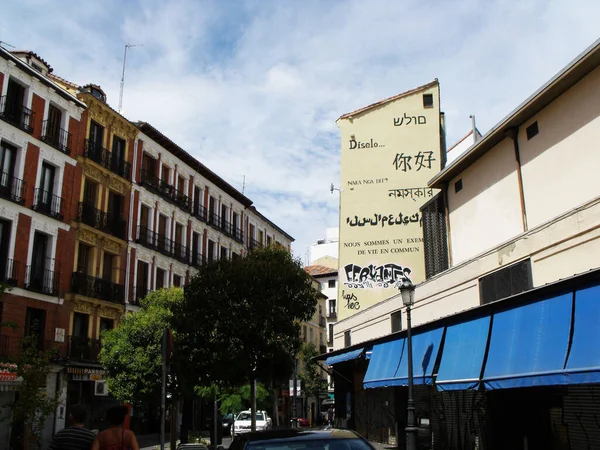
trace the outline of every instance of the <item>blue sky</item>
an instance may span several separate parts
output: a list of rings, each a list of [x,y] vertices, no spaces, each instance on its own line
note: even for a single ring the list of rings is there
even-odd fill
[[[439,78],[450,145],[470,129],[469,114],[476,114],[478,129],[485,132],[599,37],[600,2],[596,0],[445,1],[417,0],[249,0],[89,1],[11,0],[3,3],[0,19],[0,40],[20,49],[34,50],[51,64],[55,74],[80,84],[99,83],[107,93],[109,103],[117,108],[124,44],[144,44],[129,51],[123,107],[126,117],[151,123],[240,190],[245,176],[245,192],[262,212],[297,239],[293,251],[304,259],[308,245],[325,236],[325,228],[337,226],[337,195],[330,195],[329,183],[339,184],[339,136],[335,120],[342,114]]]

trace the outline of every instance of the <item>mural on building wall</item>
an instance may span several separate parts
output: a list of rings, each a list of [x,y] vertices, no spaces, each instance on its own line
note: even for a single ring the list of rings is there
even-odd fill
[[[337,122],[341,133],[340,251],[339,258],[340,274],[338,319],[343,319],[395,295],[405,278],[417,284],[425,279],[421,206],[434,197],[436,191],[427,187],[427,183],[441,169],[439,87],[436,81],[426,86],[364,110],[342,116]]]

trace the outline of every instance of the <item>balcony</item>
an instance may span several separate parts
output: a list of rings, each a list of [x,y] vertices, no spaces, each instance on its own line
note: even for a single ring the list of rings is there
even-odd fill
[[[54,296],[59,296],[59,281],[60,277],[58,272],[50,269],[38,269],[33,266],[29,265],[26,268],[25,284],[24,285],[25,289],[47,295]]]
[[[33,210],[51,217],[62,221],[63,217],[63,199],[60,197],[48,191],[39,188],[34,189]]]
[[[221,230],[221,219],[219,215],[217,213],[213,212],[209,212],[207,218],[208,218],[207,223],[217,230]]]
[[[84,273],[74,272],[72,276],[72,282],[71,289],[72,293],[117,304],[124,304],[124,286],[105,279],[93,277]]]
[[[322,343],[321,343],[319,347],[319,350],[320,354],[324,354],[327,353],[327,346]]]
[[[129,301],[130,304],[138,306],[140,305],[140,300],[147,296],[150,291],[147,287],[137,286],[135,286],[133,290],[133,294]]]
[[[233,230],[233,234],[232,236],[234,240],[240,243],[243,243],[243,239],[244,239],[242,230],[234,226]]]
[[[149,171],[141,169],[140,184],[149,190],[159,195],[166,200],[185,210],[190,210],[190,204],[189,197],[185,193],[178,190],[173,186],[169,185],[166,181],[161,180]]]
[[[263,248],[263,244],[260,242],[254,239],[250,239],[249,244],[249,249],[252,250],[258,248]]]
[[[25,197],[26,182],[13,176],[6,172],[2,172],[0,179],[0,197],[9,200],[18,204],[23,205]]]
[[[67,155],[70,155],[71,134],[62,128],[57,124],[47,120],[42,122],[42,133],[41,140],[58,150]]]
[[[0,267],[6,262],[4,269],[0,274],[0,282],[5,283],[11,286],[17,286],[17,278],[20,266],[19,262],[12,259],[5,259],[1,256],[2,260],[0,260]]]
[[[0,97],[0,119],[1,119],[30,134],[33,132],[34,113],[30,109],[18,104],[8,102],[7,96]]]
[[[92,339],[86,336],[73,336],[69,336],[68,358],[74,360],[96,362],[101,348],[100,339]]]
[[[327,317],[332,320],[336,320],[337,318],[337,312],[335,311],[329,311],[328,315]]]
[[[104,148],[87,139],[86,138],[84,150],[84,157],[85,157],[95,162],[105,168],[127,180],[131,180],[131,165],[129,162],[117,159],[111,152]]]
[[[181,244],[173,241],[160,234],[154,232],[143,226],[138,226],[138,235],[136,242],[148,248],[159,252],[167,257],[171,257],[185,264],[189,264],[189,249]]]
[[[333,347],[333,337],[330,337],[327,342],[328,347]]]
[[[204,206],[197,204],[193,207],[192,215],[203,222],[207,223],[208,219],[208,211]]]
[[[326,327],[326,318],[323,316],[319,316],[319,325],[322,327]]]
[[[127,220],[123,215],[103,212],[86,202],[80,202],[79,204],[77,220],[98,230],[123,240],[125,239],[127,226]]]

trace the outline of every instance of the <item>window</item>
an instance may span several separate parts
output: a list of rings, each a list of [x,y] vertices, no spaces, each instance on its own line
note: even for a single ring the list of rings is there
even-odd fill
[[[328,342],[331,347],[333,345],[334,331],[334,324],[329,324],[328,327]]]
[[[208,256],[208,261],[210,262],[214,261],[215,257],[215,249],[216,245],[215,242],[209,239],[208,242],[208,252],[207,250]]]
[[[528,140],[532,139],[535,136],[539,133],[538,122],[536,121],[530,125],[526,128],[526,135]]]
[[[75,312],[73,316],[73,330],[72,332],[73,336],[84,337],[88,337],[89,321],[89,315],[87,314],[79,313]]]
[[[344,332],[344,346],[347,347],[351,346],[351,332],[352,331],[348,330]]]
[[[456,181],[454,185],[455,193],[457,193],[461,191],[463,187],[462,179],[460,179]]]
[[[336,286],[336,281],[334,280],[328,280],[328,288],[335,288]]]
[[[51,260],[49,257],[49,236],[36,230],[34,234],[31,263],[28,269],[28,279],[26,284],[29,289],[48,294],[53,293],[53,273],[50,272]]]
[[[181,287],[182,285],[182,277],[179,275],[174,274],[173,277],[173,286],[177,287]]]
[[[136,284],[135,291],[135,303],[146,296],[148,292],[148,282],[149,264],[143,261],[138,260],[137,263]]]
[[[161,181],[163,185],[167,185],[170,184],[170,169],[168,166],[162,165]]]
[[[303,341],[306,342],[307,342],[307,326],[305,325],[303,325]]]
[[[310,328],[309,331],[309,339],[311,343],[314,343],[314,332],[313,328]]]
[[[259,230],[258,233],[258,242],[261,244],[265,243],[264,242],[264,232],[261,230]]]
[[[157,246],[160,252],[162,249],[163,251],[168,249],[167,246],[167,217],[159,213],[158,227],[158,231]]]
[[[161,269],[162,268],[157,268],[156,271],[156,291],[165,287],[165,270]]]
[[[336,299],[330,299],[329,302],[329,316],[335,316],[336,314]]]
[[[272,242],[272,237],[268,235],[267,236],[267,240],[266,242],[267,246],[270,246]]]
[[[197,216],[201,216],[199,217],[204,218],[200,211],[201,210],[200,206],[201,206],[203,202],[202,197],[202,191],[198,186],[194,186],[194,208],[193,213]]]
[[[155,181],[157,173],[156,172],[157,163],[155,159],[148,154],[149,153],[144,152],[142,157],[141,180],[149,183],[155,186]]]
[[[199,233],[193,231],[192,238],[192,265],[197,266],[201,264],[203,259],[201,249],[201,237]]]
[[[106,97],[104,93],[99,89],[92,87],[90,91],[92,95],[98,99],[103,102],[106,102]]]
[[[126,144],[125,140],[115,135],[113,138],[111,156],[111,170],[116,173],[122,176],[127,178],[129,174],[125,172],[124,162],[125,160],[125,148]]]
[[[92,273],[93,261],[93,250],[91,246],[79,242],[78,245],[77,268],[77,272],[84,274],[88,274]]]
[[[21,124],[24,110],[25,87],[20,84],[11,78],[9,79],[3,113],[5,118],[9,121],[17,124]]]
[[[93,181],[87,178],[86,177],[84,184],[84,203],[88,204],[91,206],[96,207],[97,203],[97,199],[98,185]]]
[[[441,193],[421,207],[423,228],[423,241],[425,261],[426,278],[430,278],[448,269],[449,265],[449,257],[447,243],[447,236],[446,219],[444,198]]]
[[[16,270],[15,261],[8,259],[9,253],[12,222],[0,219],[0,282],[4,282],[13,284],[16,280]]]
[[[221,248],[220,255],[221,259],[227,259],[228,257],[228,248],[223,246],[221,246]]]
[[[180,176],[178,178],[177,186],[177,190],[178,190],[180,194],[185,194],[185,189],[184,187],[185,181],[184,177]]]
[[[45,310],[41,309],[27,307],[26,311],[25,326],[25,336],[31,336],[36,338],[38,350],[43,348],[45,336],[45,324],[46,314]]]
[[[433,108],[434,104],[433,103],[433,94],[423,94],[423,107],[426,108]]]
[[[532,289],[531,262],[527,259],[501,269],[479,279],[480,296],[481,304],[486,304],[498,300]]]
[[[99,329],[100,333],[100,337],[104,331],[108,330],[112,330],[114,327],[114,320],[112,319],[101,317],[100,320],[100,325]]]
[[[42,67],[35,63],[31,63],[31,67],[35,70],[40,73],[43,73],[43,71]]]
[[[34,192],[34,210],[58,219],[62,219],[62,201],[59,197],[55,195],[55,167],[43,161],[41,170],[38,188]]]
[[[177,258],[182,259],[187,262],[186,250],[183,246],[182,239],[183,241],[183,230],[184,228],[182,224],[176,223],[175,226],[175,256]]]
[[[402,330],[402,312],[400,311],[396,311],[391,314],[391,332],[394,333]]]
[[[116,260],[117,256],[106,252],[104,252],[103,257],[103,268],[102,279],[106,281],[112,282],[116,282],[117,278],[116,274],[117,267]]]
[[[50,103],[48,111],[48,116],[47,120],[44,125],[43,135],[43,139],[49,143],[54,146],[61,145],[66,145],[66,142],[62,142],[61,135],[62,116],[62,112],[59,108]]]
[[[92,121],[90,123],[90,130],[88,142],[88,156],[92,159],[96,159],[101,158],[101,149],[103,148],[104,134],[104,128],[96,122]]]
[[[147,206],[142,204],[140,208],[140,223],[139,225],[145,229],[149,229],[150,227],[150,208]]]

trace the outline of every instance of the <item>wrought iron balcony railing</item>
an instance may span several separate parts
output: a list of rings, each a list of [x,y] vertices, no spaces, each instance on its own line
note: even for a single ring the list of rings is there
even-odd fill
[[[0,282],[2,282],[12,286],[16,286],[17,285],[19,269],[20,265],[19,261],[15,261],[14,259],[5,259],[1,256],[2,260],[0,260],[0,267],[4,267],[4,270],[0,272]]]
[[[85,157],[95,162],[105,168],[128,180],[131,180],[131,164],[126,161],[118,159],[116,155],[92,141],[88,139],[85,141],[84,156]]]
[[[63,199],[49,191],[46,191],[40,188],[36,188],[34,191],[33,210],[54,218],[58,220],[63,220]]]
[[[143,186],[159,195],[166,200],[178,206],[183,209],[188,210],[190,209],[190,204],[189,197],[183,192],[178,190],[173,186],[164,181],[159,179],[153,172],[141,169],[140,184]]]
[[[208,214],[208,218],[207,223],[217,229],[221,229],[221,219],[219,215],[217,213],[213,212],[209,212]]]
[[[96,362],[101,348],[101,344],[99,339],[92,339],[86,336],[77,336],[71,335],[69,337],[68,358],[74,360]]]
[[[124,304],[124,285],[112,282],[112,281],[94,277],[81,272],[74,272],[72,276],[71,290],[73,293],[113,303],[120,304]]]
[[[78,221],[111,235],[124,240],[127,227],[127,221],[124,216],[110,212],[108,213],[101,211],[89,203],[80,201],[78,211]]]
[[[68,155],[70,154],[71,142],[71,134],[59,127],[60,125],[52,121],[46,120],[42,122],[42,133],[41,140],[60,151]]]
[[[157,251],[166,256],[174,258],[186,264],[189,264],[190,253],[188,248],[179,243],[176,242],[169,239],[165,236],[154,232],[143,226],[139,226],[136,242],[146,247]]]
[[[240,228],[234,227],[233,232],[233,239],[240,243],[243,243],[244,237],[243,232]]]
[[[34,266],[28,265],[26,268],[25,284],[24,285],[25,289],[44,294],[54,296],[58,296],[59,292],[59,280],[60,278],[59,273],[51,269],[39,269]]]
[[[208,212],[206,208],[202,205],[198,204],[195,204],[192,212],[193,216],[202,221],[206,223],[208,220]]]
[[[192,252],[192,258],[191,265],[194,267],[198,267],[206,263],[206,258],[201,253],[197,252],[196,253]]]
[[[1,197],[19,204],[23,205],[25,198],[26,181],[17,178],[13,176],[6,172],[2,172],[0,176],[0,197]]]
[[[263,244],[260,242],[254,239],[250,239],[249,244],[249,249],[252,250],[258,248],[263,248]]]
[[[331,309],[328,313],[327,317],[330,319],[337,319],[337,312],[335,311],[331,311]]]
[[[31,109],[27,108],[20,104],[13,102],[9,102],[7,96],[2,96],[0,99],[0,119],[1,119],[15,126],[28,133],[33,133],[34,114]]]

